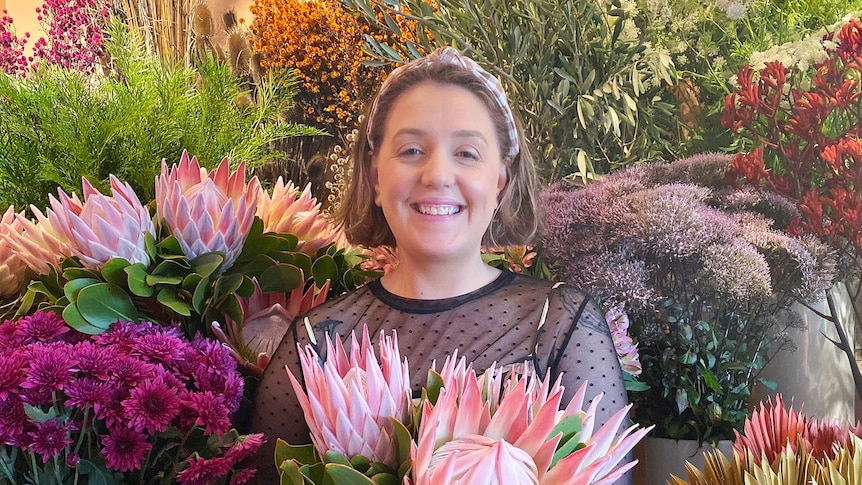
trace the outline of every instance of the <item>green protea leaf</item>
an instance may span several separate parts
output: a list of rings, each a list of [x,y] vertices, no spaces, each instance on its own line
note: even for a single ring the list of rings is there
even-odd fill
[[[65,322],[71,327],[82,333],[90,335],[97,335],[105,332],[107,330],[105,329],[93,326],[82,316],[75,304],[70,303],[62,312],[62,316]]]
[[[107,282],[120,286],[126,285],[127,280],[127,275],[124,269],[132,264],[129,261],[123,258],[111,258],[102,268],[101,273],[103,277]]]
[[[101,283],[101,280],[93,278],[78,278],[67,282],[64,286],[63,289],[64,294],[70,302],[76,302],[79,292],[84,288],[91,285]]]
[[[78,292],[76,305],[81,315],[92,325],[100,328],[107,329],[116,321],[138,321],[137,309],[128,294],[119,287],[109,283],[97,283],[85,287]]]
[[[326,473],[331,479],[334,485],[374,485],[374,482],[368,477],[358,471],[353,469],[349,464],[333,463],[327,463],[325,467]]]
[[[127,282],[129,289],[135,296],[144,297],[149,297],[153,295],[155,291],[151,285],[147,284],[146,279],[148,275],[146,267],[142,263],[138,263],[123,268],[127,276]]]

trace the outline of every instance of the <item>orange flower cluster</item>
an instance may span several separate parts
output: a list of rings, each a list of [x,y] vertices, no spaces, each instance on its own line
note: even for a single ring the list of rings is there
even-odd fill
[[[296,70],[299,81],[299,92],[294,98],[299,116],[297,121],[324,129],[337,136],[347,134],[353,128],[364,104],[374,92],[390,68],[366,66],[362,62],[371,59],[360,50],[366,33],[391,46],[393,38],[375,29],[345,11],[338,0],[256,0],[250,7],[255,20],[251,27],[254,34],[253,49],[263,55],[262,67],[267,68],[287,68]],[[411,39],[415,26],[402,17],[396,19],[404,34],[404,39]]]

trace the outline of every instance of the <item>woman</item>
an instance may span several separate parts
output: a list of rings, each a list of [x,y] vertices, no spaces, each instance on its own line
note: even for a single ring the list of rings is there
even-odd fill
[[[319,343],[326,332],[346,337],[366,324],[373,337],[382,329],[396,329],[401,349],[413,368],[414,389],[420,390],[432,361],[442,362],[455,348],[479,371],[496,362],[503,365],[530,363],[543,375],[548,369],[555,375],[563,371],[568,400],[584,379],[590,382],[592,394],[605,393],[596,421],[600,423],[627,403],[622,375],[609,330],[599,308],[584,294],[572,288],[492,268],[482,261],[481,247],[529,243],[537,236],[541,219],[536,198],[536,178],[533,164],[499,81],[453,48],[444,48],[394,70],[381,87],[362,123],[354,157],[353,179],[341,208],[340,220],[350,242],[371,247],[385,244],[397,247],[398,266],[378,280],[315,308],[307,316]],[[260,465],[271,468],[275,437],[291,443],[309,442],[308,429],[283,367],[301,375],[296,345],[310,342],[306,326],[294,322],[273,356],[256,396],[252,420],[253,431],[266,433],[271,443]]]

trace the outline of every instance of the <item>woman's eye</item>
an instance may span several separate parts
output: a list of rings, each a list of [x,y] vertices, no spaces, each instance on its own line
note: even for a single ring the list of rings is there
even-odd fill
[[[478,160],[479,156],[476,152],[467,150],[463,150],[456,153],[456,156],[460,158],[465,158],[473,160]]]
[[[421,151],[417,148],[407,148],[398,153],[401,156],[413,156],[421,154]]]

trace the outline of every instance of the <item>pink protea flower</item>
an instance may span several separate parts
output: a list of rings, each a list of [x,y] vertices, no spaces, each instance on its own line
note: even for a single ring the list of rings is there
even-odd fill
[[[265,189],[261,188],[258,200],[257,215],[262,220],[264,227],[264,232],[271,232],[295,235],[299,240],[296,250],[312,256],[321,248],[335,241],[340,233],[320,212],[321,205],[311,194],[311,187],[309,183],[302,192],[291,182],[285,183],[280,176],[273,188],[271,197]]]
[[[218,251],[224,253],[225,259],[222,270],[229,268],[240,254],[255,216],[260,187],[258,180],[255,176],[246,185],[244,161],[232,174],[226,157],[215,171],[208,174],[205,168],[200,167],[195,157],[189,158],[188,152],[184,151],[179,162],[169,169],[163,160],[161,173],[156,179],[156,209],[159,220],[164,222],[179,243],[185,255],[191,259],[205,253]]]
[[[473,476],[496,477],[482,483],[579,485],[612,483],[637,463],[633,462],[618,466],[632,448],[651,428],[636,430],[637,425],[630,427],[615,438],[616,432],[625,419],[630,406],[625,407],[594,432],[594,415],[601,396],[594,399],[587,410],[583,410],[586,382],[578,391],[563,411],[559,409],[563,391],[558,379],[553,385],[548,378],[542,380],[530,369],[510,373],[503,381],[503,370],[491,368],[480,378],[456,354],[446,360],[441,373],[443,386],[435,406],[425,401],[420,422],[418,442],[411,445],[413,483],[420,485],[459,483],[472,483]],[[585,447],[550,465],[561,434],[552,435],[553,428],[563,420],[577,414],[583,422],[579,440]]]
[[[23,213],[16,214],[13,206],[10,206],[0,219],[0,297],[6,297],[14,295],[21,289],[24,283],[27,265],[12,249],[8,241],[18,235],[22,234],[24,230],[19,218],[23,217]]]
[[[23,228],[23,232],[13,232],[1,235],[13,252],[37,274],[49,274],[51,267],[58,268],[61,260],[71,255],[68,239],[59,231],[52,226],[50,219],[57,219],[51,209],[46,209],[46,216],[36,206],[30,205],[31,210],[35,216],[35,220],[31,220],[19,214],[16,218]]]
[[[102,446],[101,453],[105,457],[107,468],[114,470],[124,472],[140,469],[144,460],[152,446],[147,440],[147,436],[140,432],[121,426],[110,428],[109,434],[102,437]]]
[[[381,332],[378,341],[380,362],[375,358],[366,327],[364,327],[361,344],[357,341],[355,333],[351,333],[351,352],[347,355],[340,338],[326,339],[326,360],[321,367],[318,354],[311,345],[300,351],[301,366],[305,384],[305,389],[288,368],[288,376],[309,424],[313,444],[321,456],[327,451],[335,451],[349,458],[361,456],[397,469],[396,440],[392,418],[404,423],[408,416],[411,393],[407,359],[401,360],[396,334],[389,338]]]
[[[82,179],[84,202],[80,202],[74,195],[70,197],[59,188],[57,199],[50,195],[50,203],[54,212],[49,212],[47,217],[51,227],[68,240],[71,253],[79,258],[84,266],[91,269],[101,269],[111,258],[123,258],[133,264],[138,263],[149,265],[150,261],[145,245],[146,233],[155,238],[155,227],[148,211],[141,203],[138,197],[128,183],[123,183],[111,174],[110,181],[112,196],[101,195],[86,179]]]
[[[291,322],[298,316],[326,301],[330,283],[328,279],[319,290],[313,285],[306,289],[299,287],[287,294],[281,293],[263,293],[256,279],[252,278],[255,290],[249,298],[238,298],[246,319],[240,324],[226,316],[226,333],[217,322],[213,322],[212,327],[215,336],[226,345],[237,362],[254,375],[261,377],[272,355],[281,341]]]

